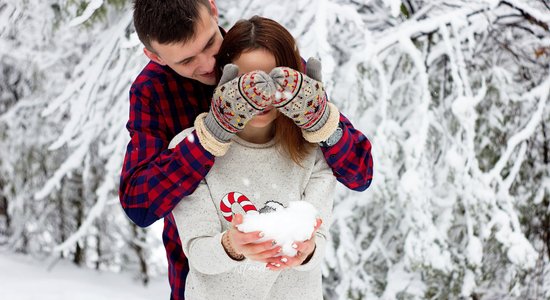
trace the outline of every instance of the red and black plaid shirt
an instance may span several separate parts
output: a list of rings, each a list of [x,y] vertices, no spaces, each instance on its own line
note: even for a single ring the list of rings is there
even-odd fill
[[[172,291],[171,299],[184,300],[185,279],[188,273],[188,265],[171,211],[182,198],[192,194],[214,163],[214,157],[201,146],[195,132],[194,139],[185,139],[171,151],[167,149],[172,138],[183,130],[192,126],[197,115],[208,110],[214,87],[204,85],[196,81],[182,77],[171,69],[151,61],[142,71],[133,83],[130,92],[130,114],[127,126],[131,139],[128,145],[121,176],[119,196],[121,204],[129,218],[139,226],[145,227],[164,217],[163,241],[166,249],[169,267],[169,279]],[[344,126],[342,139],[336,145],[321,149],[338,180],[352,190],[363,191],[370,185],[373,171],[370,142],[362,133],[355,129],[342,114],[339,119]]]

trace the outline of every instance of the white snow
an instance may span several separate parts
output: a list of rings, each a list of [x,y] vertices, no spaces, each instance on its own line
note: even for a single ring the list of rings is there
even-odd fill
[[[483,255],[483,248],[480,239],[474,236],[471,236],[468,245],[466,249],[466,255],[469,263],[477,267],[477,266],[481,266]]]
[[[27,256],[3,252],[0,252],[0,298],[4,300],[32,300],[36,299],[49,300],[106,300],[131,299],[135,300],[156,299],[168,299],[170,292],[167,275],[161,276],[152,280],[146,288],[128,273],[115,273],[94,271],[85,267],[80,268],[66,261],[61,261],[48,271],[48,266],[44,260],[36,260]]]
[[[530,225],[540,223],[541,213],[550,209],[543,205],[550,192],[550,180],[542,151],[548,135],[550,76],[548,67],[550,36],[541,24],[550,22],[549,9],[539,0],[458,0],[447,6],[435,1],[371,1],[311,0],[247,1],[218,1],[221,27],[229,29],[236,20],[257,15],[270,17],[284,25],[296,38],[302,57],[319,57],[323,66],[323,82],[330,100],[371,140],[375,179],[368,190],[357,194],[340,185],[334,208],[333,239],[327,246],[325,293],[326,299],[424,299],[424,292],[453,293],[446,298],[471,298],[471,293],[482,293],[486,299],[509,299],[521,295],[528,299],[550,299],[550,262],[539,259],[541,240]],[[10,227],[0,211],[0,240],[11,250],[24,248],[32,258],[57,250],[70,257],[76,242],[86,241],[88,266],[98,254],[113,267],[136,270],[135,254],[126,253],[134,242],[144,247],[147,262],[157,273],[165,271],[165,254],[161,239],[162,221],[155,223],[153,231],[132,228],[117,200],[117,185],[129,135],[124,126],[129,114],[128,89],[147,61],[132,25],[132,8],[127,0],[123,9],[105,0],[64,1],[56,0],[36,1],[0,0],[0,66],[7,80],[0,81],[0,153],[8,153],[0,159],[0,200],[7,198]],[[33,299],[83,299],[167,298],[166,275],[159,278],[164,292],[147,292],[130,278],[139,271],[120,275],[81,270],[61,261],[49,274],[45,265],[0,252],[0,299],[25,299],[21,289]],[[68,201],[76,195],[84,201],[82,220],[75,224],[75,205]],[[69,176],[78,176],[82,169],[82,193],[65,185]],[[464,274],[448,292],[446,278],[453,274]],[[96,253],[91,247],[99,235],[106,252]],[[285,192],[285,187],[271,185],[265,187]],[[407,18],[400,10],[413,8]],[[243,183],[254,184],[253,180],[244,176]],[[506,26],[507,22],[525,27]],[[120,260],[126,255],[133,261]],[[277,98],[290,96],[278,93]]]
[[[462,289],[461,294],[462,292],[463,297],[469,297],[474,290],[476,284],[475,281],[475,275],[471,270],[467,269],[465,272],[463,280]]]
[[[76,26],[81,24],[88,20],[93,14],[93,13],[103,5],[103,0],[93,0],[89,2],[84,11],[81,15],[75,18],[70,22],[69,21],[69,26]]]
[[[240,231],[245,232],[261,231],[266,235],[259,241],[264,241],[274,239],[282,248],[282,254],[288,256],[295,256],[297,251],[291,246],[295,242],[299,242],[304,241],[310,238],[316,223],[317,210],[311,203],[304,201],[290,201],[287,207],[278,207],[276,211],[257,214],[246,213],[243,219],[243,223],[237,226]]]
[[[190,143],[194,143],[195,139],[194,135],[190,134],[187,136],[187,138]]]

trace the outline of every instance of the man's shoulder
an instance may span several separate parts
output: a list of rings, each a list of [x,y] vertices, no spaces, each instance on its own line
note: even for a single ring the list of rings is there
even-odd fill
[[[149,63],[143,68],[134,81],[131,88],[141,88],[145,86],[157,84],[163,84],[167,83],[171,81],[190,81],[190,79],[185,78],[178,74],[167,66],[163,66],[153,61],[149,61]]]
[[[197,114],[201,112],[207,111],[212,94],[212,88],[203,84],[198,81],[181,76],[170,68],[151,61],[150,61],[137,76],[130,88],[130,100],[132,108],[139,103],[142,105],[148,105],[153,104],[164,110],[171,111],[182,109],[191,116],[188,118],[193,121]],[[171,115],[179,115],[175,113]],[[179,113],[180,117],[183,114]]]

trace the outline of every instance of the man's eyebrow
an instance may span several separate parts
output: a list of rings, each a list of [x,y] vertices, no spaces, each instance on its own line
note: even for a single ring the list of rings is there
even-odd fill
[[[216,33],[214,33],[208,41],[203,48],[199,53],[203,52],[205,50],[213,43],[215,38],[216,38]],[[196,56],[190,56],[192,57],[188,57],[177,62],[177,64],[181,64],[191,60]]]

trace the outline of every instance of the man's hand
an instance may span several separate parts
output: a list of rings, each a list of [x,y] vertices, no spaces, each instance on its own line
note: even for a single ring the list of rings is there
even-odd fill
[[[254,71],[238,76],[239,71],[237,66],[233,64],[228,64],[224,68],[222,77],[215,91],[209,112],[205,119],[205,124],[209,132],[220,142],[228,142],[236,132],[241,131],[249,120],[262,111],[271,104],[275,91],[275,86],[271,77],[266,73],[262,71]]]
[[[308,240],[301,242],[295,242],[293,246],[297,251],[296,256],[292,257],[288,256],[272,257],[267,259],[267,263],[266,267],[273,271],[277,271],[282,270],[286,268],[290,268],[301,265],[307,263],[313,254],[316,248],[315,239],[315,234],[321,225],[323,220],[317,218],[317,223],[311,236]]]
[[[306,131],[317,131],[327,122],[330,112],[327,106],[327,101],[325,92],[321,78],[321,65],[320,61],[314,58],[310,58],[307,63],[307,75],[301,73],[288,67],[278,67],[273,69],[269,75],[273,78],[276,88],[275,100],[273,102],[273,106],[291,119],[302,129]]]
[[[229,255],[234,259],[238,260],[243,256],[251,260],[262,262],[268,262],[269,259],[281,252],[281,246],[274,246],[274,241],[270,240],[258,243],[258,240],[262,238],[263,234],[259,231],[244,233],[239,231],[236,226],[242,223],[244,217],[240,214],[234,214],[232,221],[232,226],[225,234],[228,238],[222,238],[222,244]],[[228,246],[223,243],[224,240],[228,241]],[[235,255],[232,255],[232,251]]]

